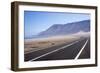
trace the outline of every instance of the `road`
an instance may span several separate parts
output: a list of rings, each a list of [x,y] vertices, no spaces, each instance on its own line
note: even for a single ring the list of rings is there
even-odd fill
[[[83,38],[72,42],[63,44],[58,46],[54,46],[46,49],[36,51],[25,54],[24,55],[24,60],[27,61],[43,61],[47,60],[45,61],[50,60],[58,60],[73,59],[81,59],[90,58],[90,38]]]

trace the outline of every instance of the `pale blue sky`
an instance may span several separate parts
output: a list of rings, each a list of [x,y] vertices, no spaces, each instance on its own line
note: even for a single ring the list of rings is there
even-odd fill
[[[86,20],[90,19],[90,15],[88,14],[74,13],[69,13],[65,12],[67,13],[61,12],[45,12],[37,11],[39,12],[35,11],[24,11],[24,30],[25,32],[24,33],[25,37],[29,37],[33,35],[36,35],[40,32],[45,30],[54,24],[63,24],[79,21]]]

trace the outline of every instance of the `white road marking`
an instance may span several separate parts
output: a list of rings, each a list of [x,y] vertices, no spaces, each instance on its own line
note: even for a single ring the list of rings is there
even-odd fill
[[[87,40],[79,52],[75,58],[76,61],[80,55],[85,47],[88,41],[89,40]]]
[[[40,58],[50,54],[58,51],[65,48],[70,46],[80,41],[76,41],[68,45],[64,46],[60,48],[47,53],[37,57],[29,61],[33,61]]]

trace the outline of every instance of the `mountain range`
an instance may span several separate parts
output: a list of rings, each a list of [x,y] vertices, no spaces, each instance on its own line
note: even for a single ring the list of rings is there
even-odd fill
[[[47,37],[52,36],[65,35],[73,34],[77,33],[81,31],[85,32],[89,32],[90,30],[90,20],[82,20],[84,21],[79,21],[65,24],[55,24],[50,27],[44,31],[40,32],[38,35],[32,36],[32,38],[36,38]]]
[[[50,27],[44,31],[39,33],[38,36],[42,36],[40,37],[45,36],[51,36],[60,35],[64,35],[73,34],[81,31],[85,32],[89,32],[90,30],[90,20],[83,20],[85,21],[74,22],[61,25],[63,24],[55,24]]]

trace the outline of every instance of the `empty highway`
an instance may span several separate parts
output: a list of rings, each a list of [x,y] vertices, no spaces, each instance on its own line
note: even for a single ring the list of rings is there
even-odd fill
[[[58,46],[55,46],[41,50],[35,51],[25,54],[24,55],[24,60],[27,61],[40,61],[55,60],[63,60],[67,59],[65,60],[70,59],[79,59],[90,58],[90,38],[81,38],[81,39],[68,43],[63,44]]]

